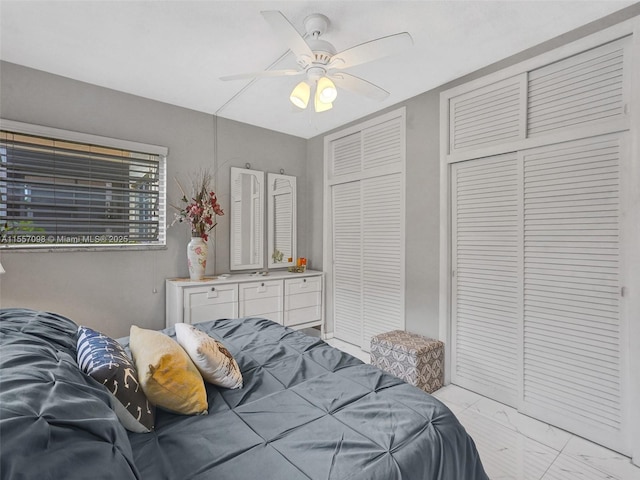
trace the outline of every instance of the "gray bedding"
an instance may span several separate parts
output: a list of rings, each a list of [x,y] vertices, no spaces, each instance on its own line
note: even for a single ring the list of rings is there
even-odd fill
[[[209,414],[205,416],[181,416],[157,409],[155,432],[144,434],[126,432],[110,407],[108,392],[78,369],[75,360],[75,324],[63,316],[13,309],[0,311],[1,370],[0,385],[0,436],[2,443],[0,470],[3,479],[77,479],[100,478],[176,479],[291,480],[297,479],[464,480],[487,479],[473,442],[451,412],[435,398],[316,339],[266,320],[253,318],[206,322],[196,326],[224,343],[237,360],[244,376],[244,387],[233,391],[207,384]]]

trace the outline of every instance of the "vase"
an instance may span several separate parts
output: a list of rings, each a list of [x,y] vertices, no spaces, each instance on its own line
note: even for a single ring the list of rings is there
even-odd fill
[[[208,251],[208,245],[201,236],[193,236],[187,246],[187,255],[190,280],[201,280],[204,278]]]

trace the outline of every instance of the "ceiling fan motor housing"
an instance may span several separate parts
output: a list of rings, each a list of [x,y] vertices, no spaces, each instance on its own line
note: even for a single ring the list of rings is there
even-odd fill
[[[304,22],[305,29],[307,34],[312,37],[322,35],[327,32],[330,24],[329,18],[324,15],[317,13],[308,15],[305,19]]]
[[[307,42],[314,55],[312,62],[324,65],[328,64],[334,54],[335,56],[336,51],[335,47],[330,43],[319,38],[322,35],[327,32],[331,21],[324,15],[315,13],[310,15],[305,18],[304,23],[305,29],[309,38]]]
[[[306,72],[308,80],[312,81],[316,81],[320,78],[326,74],[326,69],[320,66],[312,66],[308,68]]]

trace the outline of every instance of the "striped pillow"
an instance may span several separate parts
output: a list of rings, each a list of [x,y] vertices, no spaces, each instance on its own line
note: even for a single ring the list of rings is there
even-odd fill
[[[138,381],[138,375],[133,363],[122,346],[115,340],[101,333],[87,327],[79,326],[77,336],[77,359],[80,369],[102,384],[106,386],[115,399],[113,403],[114,409],[120,421],[126,429],[139,433],[148,433],[154,428],[155,414],[155,408],[147,399]]]

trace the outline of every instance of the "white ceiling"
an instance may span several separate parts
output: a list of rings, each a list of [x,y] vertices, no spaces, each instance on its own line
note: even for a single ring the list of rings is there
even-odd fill
[[[311,1],[87,1],[34,1],[0,0],[0,59],[86,82],[305,138],[309,138],[421,93],[630,5],[633,1]],[[260,14],[261,10],[280,10],[303,35],[303,18],[312,13],[324,13],[333,22],[325,36],[339,51],[375,38],[405,31],[412,35],[415,45],[405,52],[347,70],[392,92],[387,100],[379,102],[341,90],[332,110],[317,115],[310,108],[302,112],[291,105],[287,97],[300,77],[285,77],[227,82],[219,81],[220,76],[263,70],[267,68],[295,68],[294,57],[278,39]]]

